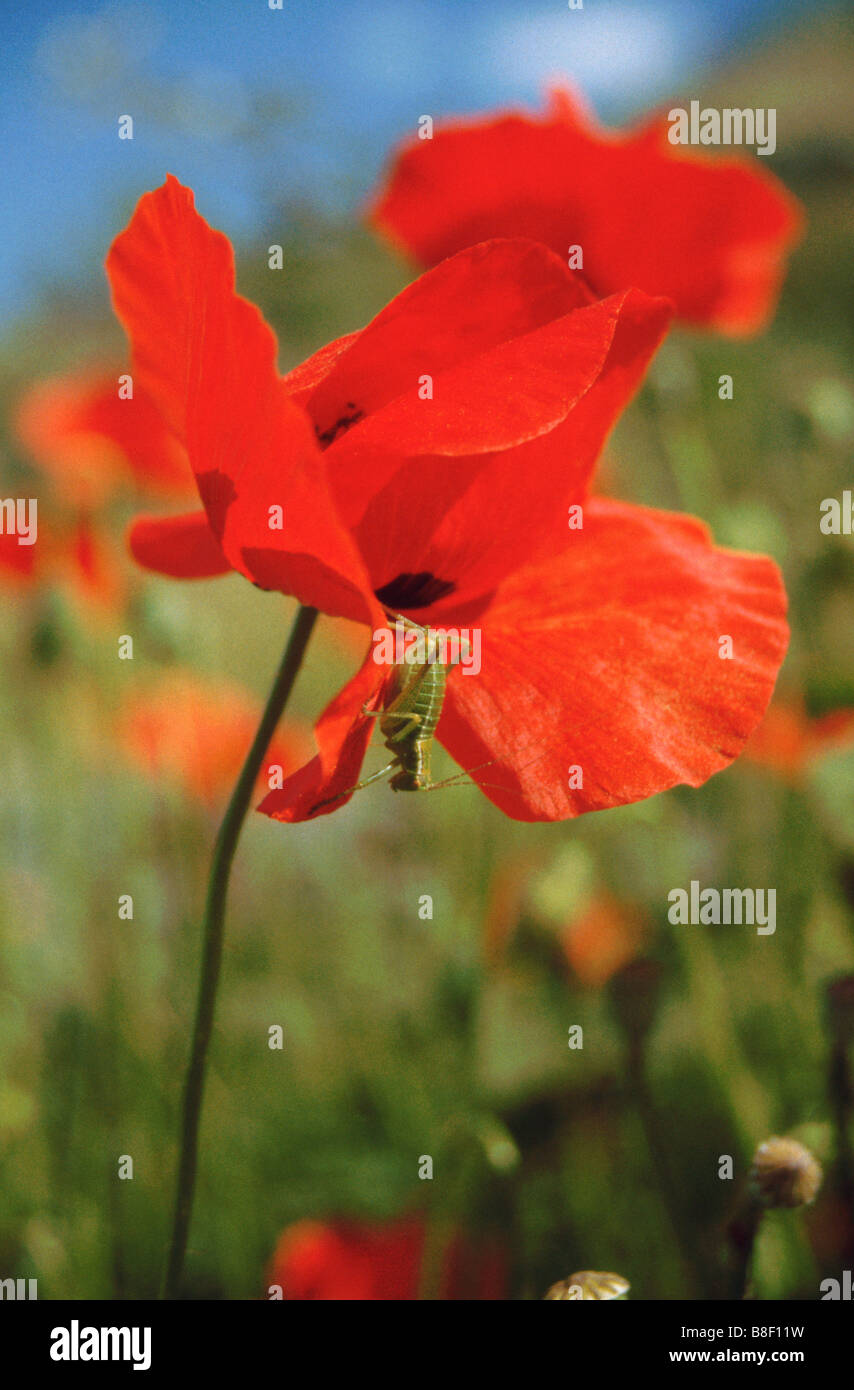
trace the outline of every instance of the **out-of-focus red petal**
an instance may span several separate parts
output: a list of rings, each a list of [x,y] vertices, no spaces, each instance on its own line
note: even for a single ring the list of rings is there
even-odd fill
[[[0,578],[13,587],[31,584],[38,579],[40,573],[38,545],[20,545],[18,535],[3,531],[0,535]]]
[[[572,533],[562,555],[520,571],[503,584],[483,619],[481,673],[473,676],[453,669],[439,731],[440,740],[460,765],[471,770],[492,759],[493,765],[472,773],[491,800],[515,820],[555,820],[642,799],[682,782],[696,787],[736,758],[767,706],[786,647],[785,594],[777,567],[767,558],[717,549],[700,523],[688,518],[600,500],[587,503],[583,531]]]
[[[808,718],[802,702],[776,700],[770,706],[763,719],[746,744],[744,758],[770,769],[793,784],[798,783],[813,760],[832,750],[844,748],[854,740],[854,709],[846,708],[834,710],[815,719]]]
[[[370,652],[363,666],[326,708],[315,726],[314,732],[318,755],[287,780],[283,787],[270,791],[257,809],[277,820],[289,822],[302,821],[340,809],[351,797],[338,795],[359,782],[363,760],[377,720],[362,715],[363,706],[373,709],[381,706],[381,693],[390,668],[378,665]],[[318,803],[333,799],[332,804],[318,807]]]
[[[99,370],[52,378],[34,384],[19,403],[14,423],[19,437],[37,464],[53,477],[62,495],[73,503],[89,507],[96,505],[118,490],[132,484],[145,491],[170,496],[192,496],[196,489],[185,451],[142,388],[134,382],[132,398],[119,398],[119,372],[109,373]]]
[[[423,1217],[406,1216],[384,1223],[339,1219],[329,1222],[303,1220],[287,1228],[278,1241],[268,1272],[269,1284],[280,1286],[284,1300],[315,1301],[406,1301],[418,1299],[426,1230]],[[504,1250],[493,1240],[476,1241],[463,1232],[455,1232],[442,1254],[438,1294],[442,1300],[501,1300],[507,1294],[508,1264]]]
[[[625,133],[603,130],[571,93],[557,91],[544,114],[514,113],[438,126],[430,140],[410,139],[403,144],[368,214],[376,226],[423,264],[434,264],[463,247],[497,236],[527,236],[547,243],[565,260],[571,246],[582,246],[584,275],[599,295],[633,286],[672,299],[682,320],[725,333],[742,334],[759,330],[773,312],[788,252],[801,236],[801,208],[760,159],[737,156],[716,157],[668,141],[669,121],[661,116]]]
[[[261,718],[262,708],[247,692],[230,684],[206,681],[193,672],[170,672],[154,683],[128,693],[114,730],[120,747],[141,770],[155,780],[165,778],[179,784],[190,796],[214,807],[231,789],[240,771]],[[269,747],[262,776],[266,778],[270,766],[289,772],[307,756],[310,745],[309,731],[290,719],[280,724]]]
[[[132,523],[128,535],[129,548],[137,562],[145,568],[166,576],[185,579],[211,577],[231,572],[232,568],[212,530],[206,512],[200,511],[169,517],[139,517]]]
[[[278,1285],[285,1300],[304,1301],[402,1301],[417,1299],[420,1256],[424,1238],[423,1223],[407,1220],[386,1226],[342,1220],[328,1223],[305,1220],[288,1228],[278,1242],[268,1276],[270,1283]]]
[[[114,242],[106,262],[116,311],[131,340],[134,376],[156,403],[172,430],[185,445],[211,525],[233,567],[263,587],[276,588],[333,615],[372,619],[363,565],[330,497],[323,462],[307,415],[292,401],[276,368],[276,338],[256,307],[236,294],[231,244],[196,213],[191,192],[169,175],[164,186],[142,198],[127,229]]]
[[[127,578],[116,543],[111,535],[91,517],[81,515],[71,530],[64,535],[54,549],[53,562],[58,580],[69,589],[77,600],[88,606],[107,612],[115,611],[124,601],[127,591]]]

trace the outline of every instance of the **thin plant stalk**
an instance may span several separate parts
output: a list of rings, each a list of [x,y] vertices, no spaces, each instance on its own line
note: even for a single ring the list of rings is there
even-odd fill
[[[300,607],[260,723],[222,821],[214,849],[203,920],[203,946],[194,1027],[182,1101],[179,1161],[171,1237],[161,1293],[163,1299],[176,1299],[183,1270],[196,1181],[199,1130],[210,1040],[212,1033],[223,946],[227,892],[233,858],[263,758],[292,690],[318,613],[315,608]]]

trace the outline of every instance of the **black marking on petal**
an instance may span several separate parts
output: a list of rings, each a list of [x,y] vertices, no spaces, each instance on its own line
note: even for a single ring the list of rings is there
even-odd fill
[[[355,402],[346,402],[345,413],[331,426],[322,432],[316,424],[315,431],[318,441],[322,448],[327,448],[335,441],[338,435],[345,432],[364,417],[364,412],[356,407]]]
[[[394,611],[419,609],[427,607],[456,590],[456,583],[438,578],[428,571],[416,573],[403,572],[390,582],[375,590],[376,596],[386,609]]]

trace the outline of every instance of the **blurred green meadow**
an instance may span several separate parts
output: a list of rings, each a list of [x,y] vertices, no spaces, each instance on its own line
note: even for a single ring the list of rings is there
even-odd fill
[[[824,1188],[808,1213],[771,1213],[761,1231],[754,1276],[759,1298],[812,1299],[854,1259],[854,1213],[845,1209],[846,1128],[824,1005],[827,982],[854,969],[854,748],[818,755],[796,780],[745,758],[704,786],[553,826],[512,823],[469,786],[426,797],[394,797],[378,783],[335,814],[293,827],[250,816],[235,863],[185,1286],[190,1298],[247,1299],[266,1296],[268,1261],[283,1227],[304,1217],[382,1221],[417,1210],[438,1228],[498,1234],[510,1254],[511,1297],[535,1298],[577,1269],[618,1270],[638,1299],[713,1298],[726,1292],[725,1232],[759,1141],[782,1132],[803,1138],[825,1165]],[[117,745],[114,723],[132,685],[179,667],[266,697],[293,617],[293,606],[234,577],[184,584],[137,573],[126,557],[130,591],[122,612],[90,613],[59,586],[1,588],[0,667],[0,1277],[38,1278],[39,1298],[146,1298],[157,1292],[171,1214],[180,1092],[194,1005],[205,882],[219,816],[167,776],[151,779]],[[691,92],[709,103],[753,104],[759,70],[764,105],[777,106],[780,143],[773,169],[805,203],[809,222],[770,331],[741,344],[674,331],[607,449],[603,475],[613,495],[701,516],[721,544],[772,553],[786,574],[793,634],[778,693],[816,716],[854,704],[854,538],[820,533],[820,502],[852,486],[854,299],[854,122],[848,85],[854,30],[843,24],[789,38]],[[284,370],[330,339],[363,325],[411,276],[366,230],[284,199],[252,241],[237,244],[239,286],[278,330]],[[11,428],[16,404],[34,381],[87,363],[126,360],[95,257],[74,286],[54,285],[0,341],[2,495],[38,496],[41,525],[49,526],[51,491]],[[763,937],[747,926],[679,927],[667,923],[668,893],[690,884],[776,888],[777,933]],[[642,923],[630,965],[596,985],[565,950],[575,922],[605,898]],[[289,711],[309,725],[360,659],[359,644],[321,619]],[[116,537],[141,505],[128,491],[106,518]],[[132,203],[104,210],[102,253],[130,214]],[[826,80],[802,83],[808,45]],[[285,272],[267,269],[269,243],[284,245]],[[116,658],[119,635],[133,635],[133,661]],[[418,1180],[419,1156],[433,1156],[434,1180]],[[119,895],[133,895],[133,920],[118,918]],[[722,373],[733,375],[734,400],[717,397]],[[133,1181],[118,1179],[120,1156],[133,1157]],[[583,1026],[584,1048],[567,1048],[570,1026]],[[718,1178],[721,1155],[733,1156],[733,1180]],[[269,1049],[268,1028],[283,1027],[283,1049]],[[418,917],[423,894],[433,897],[432,921]],[[436,776],[455,770],[440,752]]]

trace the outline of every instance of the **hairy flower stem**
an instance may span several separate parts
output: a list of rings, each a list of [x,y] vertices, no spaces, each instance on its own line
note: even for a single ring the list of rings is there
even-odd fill
[[[162,1299],[176,1299],[182,1275],[193,1202],[197,1165],[199,1128],[209,1045],[212,1032],[223,945],[226,901],[231,865],[263,758],[293,688],[317,616],[317,609],[300,607],[260,723],[227,808],[215,844],[204,912],[202,960],[192,1041],[183,1094],[179,1162],[171,1240],[161,1293]]]

